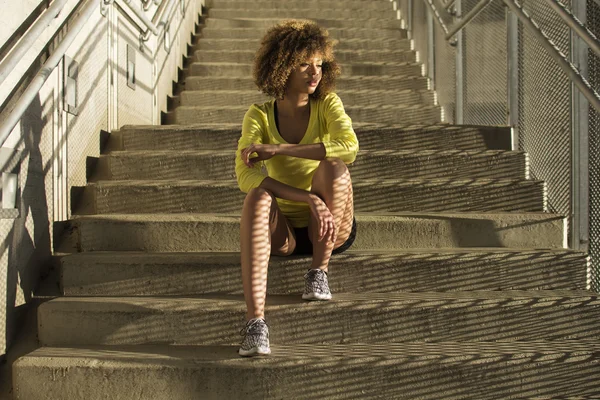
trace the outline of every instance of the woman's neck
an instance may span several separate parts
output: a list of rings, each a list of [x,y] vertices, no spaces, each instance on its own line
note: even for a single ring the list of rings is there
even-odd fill
[[[290,94],[286,93],[283,99],[277,99],[277,109],[279,114],[286,117],[294,117],[304,115],[309,109],[309,95],[305,93],[301,94]]]

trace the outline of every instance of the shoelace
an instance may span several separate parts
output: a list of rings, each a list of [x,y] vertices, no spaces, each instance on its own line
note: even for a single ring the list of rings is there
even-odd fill
[[[327,274],[325,271],[318,269],[312,269],[314,270],[310,270],[304,275],[305,279],[309,279],[309,278],[322,285],[325,281],[325,276],[326,278]]]
[[[241,329],[240,334],[242,336],[246,336],[244,335],[249,334],[256,333],[259,329],[259,324],[263,324],[267,326],[268,327],[265,320],[259,318],[249,322]]]

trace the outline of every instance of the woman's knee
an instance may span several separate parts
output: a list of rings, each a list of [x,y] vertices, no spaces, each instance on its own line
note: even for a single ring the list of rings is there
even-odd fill
[[[274,195],[268,190],[260,187],[251,189],[247,194],[244,201],[244,209],[253,210],[251,211],[258,212],[263,211],[268,213],[271,209],[271,206],[274,200]]]
[[[328,179],[332,180],[341,178],[347,176],[349,177],[349,172],[347,167],[345,163],[339,158],[326,158],[320,162],[315,173],[315,176],[319,176]]]

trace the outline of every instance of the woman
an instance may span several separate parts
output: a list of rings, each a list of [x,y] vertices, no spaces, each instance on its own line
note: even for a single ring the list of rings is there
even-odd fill
[[[328,265],[331,255],[346,250],[354,240],[356,227],[354,217],[352,184],[346,164],[354,162],[358,149],[358,141],[339,97],[332,92],[339,67],[333,58],[333,43],[329,40],[327,32],[311,22],[291,20],[281,23],[267,32],[257,53],[254,68],[254,79],[259,89],[274,99],[260,105],[252,105],[244,117],[241,137],[236,154],[236,175],[241,190],[247,193],[243,206],[241,222],[241,257],[242,275],[248,322],[242,332],[245,336],[239,351],[240,356],[249,356],[270,354],[268,327],[264,319],[268,262],[271,255],[313,254],[312,264],[305,276],[305,289],[302,298],[308,300],[331,300],[327,277]],[[262,173],[263,164],[266,168],[268,176]]]

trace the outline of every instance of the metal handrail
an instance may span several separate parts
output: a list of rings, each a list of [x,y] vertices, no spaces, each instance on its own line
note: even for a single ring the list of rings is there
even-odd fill
[[[600,96],[578,70],[555,45],[552,41],[539,27],[523,9],[522,6],[518,5],[514,0],[502,0],[506,6],[510,8],[518,18],[532,33],[549,54],[557,63],[586,98],[595,109],[600,113]],[[428,4],[446,35],[447,40],[451,38],[462,29],[480,12],[494,0],[482,0],[474,7],[460,23],[449,29],[441,17],[446,10],[442,7],[442,13],[437,6],[433,3],[440,0],[422,0]],[[600,50],[600,44],[595,36],[586,28],[571,14],[566,9],[560,11],[565,11],[572,20],[563,18],[567,24],[575,30],[582,37],[591,48]],[[546,0],[549,2],[555,4],[555,0]]]
[[[539,27],[523,9],[513,0],[502,0],[514,13],[517,17],[531,32],[545,49],[547,50],[549,54],[558,64],[561,68],[568,76],[595,109],[600,113],[600,95],[594,90],[586,79],[581,75],[577,69],[556,46],[552,41]]]
[[[171,15],[174,9],[175,1],[171,0],[166,0],[167,4],[162,13],[161,17],[159,21],[156,25],[158,32],[156,35],[159,36],[164,32],[168,23],[171,19]],[[148,31],[141,36],[141,40],[146,41],[150,38]]]
[[[452,26],[452,29],[449,30],[446,35],[446,40],[450,40],[453,36],[461,30],[468,24],[494,0],[482,0],[474,6],[464,18],[461,18],[460,22]]]
[[[446,10],[450,6],[439,3],[440,0],[424,0],[431,10],[438,21],[438,23],[444,31],[446,40],[450,40],[454,36],[473,20],[478,14],[494,0],[482,0],[474,6],[469,13],[457,23],[453,24],[452,25],[446,22],[452,19],[452,15]]]
[[[552,7],[567,24],[581,39],[585,41],[588,46],[600,57],[600,43],[595,35],[586,27],[563,5],[555,0],[546,0],[548,4]]]
[[[64,5],[69,0],[54,0],[51,4],[28,30],[25,35],[21,38],[19,42],[1,62],[0,65],[0,83],[1,85],[4,81],[13,70],[43,31],[59,14]]]
[[[159,35],[159,31],[155,24],[149,19],[141,9],[137,7],[132,4],[132,0],[122,0],[129,8],[146,26],[153,34],[158,36]]]
[[[77,35],[100,4],[97,0],[88,0],[87,4],[83,6],[78,16],[56,49],[50,56],[25,90],[6,119],[0,125],[0,146],[3,146],[6,140],[40,90],[60,61]]]

